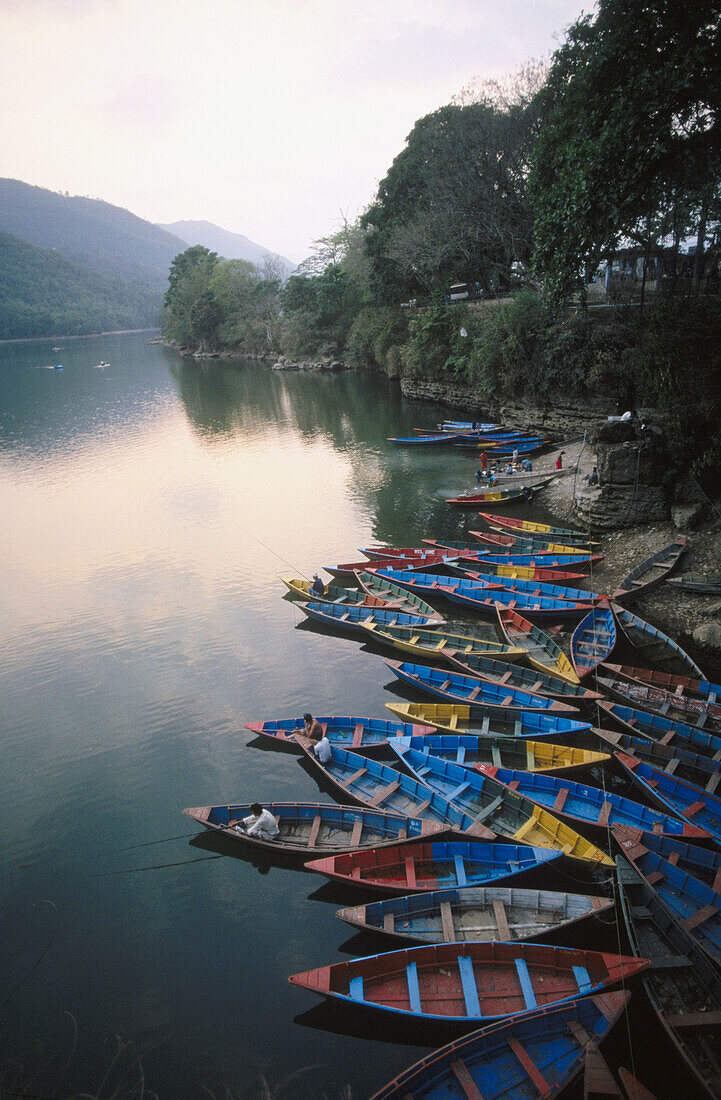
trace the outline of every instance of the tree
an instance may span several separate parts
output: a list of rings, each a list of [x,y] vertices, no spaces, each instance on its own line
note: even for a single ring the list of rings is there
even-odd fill
[[[209,316],[207,312],[211,281],[218,261],[217,254],[197,244],[177,255],[172,262],[169,274],[169,287],[164,298],[163,330],[166,335],[182,344],[194,344],[200,335],[193,322],[193,310],[200,298],[205,300],[205,310],[198,305],[195,317]],[[207,339],[206,335],[201,338],[203,342]],[[201,320],[201,327],[206,324]]]
[[[546,85],[539,95],[540,126],[529,190],[535,217],[536,267],[555,298],[562,299],[581,285],[583,266],[594,267],[623,237],[640,244],[650,256],[667,234],[679,238],[692,229],[698,236],[699,277],[706,242],[718,226],[721,155],[721,41],[719,0],[701,0],[686,6],[674,0],[600,0],[597,17],[584,16],[571,27],[565,43],[555,54]]]

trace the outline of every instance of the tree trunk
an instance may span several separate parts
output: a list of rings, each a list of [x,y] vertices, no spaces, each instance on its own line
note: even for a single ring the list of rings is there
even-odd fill
[[[699,293],[700,289],[704,266],[704,243],[707,221],[707,205],[704,200],[701,210],[697,236],[697,241],[694,266],[694,270],[692,282],[692,293]]]

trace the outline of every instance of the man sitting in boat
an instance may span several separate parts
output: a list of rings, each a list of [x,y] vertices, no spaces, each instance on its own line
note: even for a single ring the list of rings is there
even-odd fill
[[[263,840],[273,840],[279,835],[279,829],[274,816],[269,810],[263,808],[261,804],[255,802],[251,807],[251,814],[239,821],[235,820],[229,821],[229,828],[235,828],[236,831],[244,833],[248,836]]]
[[[312,746],[314,754],[320,763],[324,765],[331,759],[332,753],[331,745],[327,735],[324,733],[320,740]]]
[[[317,596],[325,596],[325,585],[317,573],[313,573],[313,580],[310,587],[310,594]]]
[[[317,743],[324,735],[322,725],[307,711],[303,716],[305,736]]]

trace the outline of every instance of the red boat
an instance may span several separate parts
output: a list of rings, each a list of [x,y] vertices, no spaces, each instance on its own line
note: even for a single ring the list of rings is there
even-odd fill
[[[657,687],[679,695],[705,700],[710,703],[714,703],[721,699],[721,686],[701,679],[655,670],[632,666],[621,665],[604,662],[600,667],[613,675],[629,681]]]

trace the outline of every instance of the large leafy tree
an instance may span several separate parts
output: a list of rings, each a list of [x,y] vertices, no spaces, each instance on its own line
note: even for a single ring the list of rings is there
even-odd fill
[[[545,87],[539,94],[540,127],[529,191],[535,214],[536,263],[540,274],[557,299],[579,287],[584,266],[594,264],[624,237],[645,248],[649,256],[669,234],[677,240],[692,232],[698,236],[696,283],[701,279],[707,243],[717,246],[721,157],[721,0],[698,0],[684,5],[675,0],[600,0],[596,17],[585,16],[571,27],[564,45],[556,52]]]
[[[174,257],[169,273],[169,286],[164,299],[164,308],[163,326],[165,334],[183,344],[204,343],[212,336],[213,326],[210,318],[215,317],[217,322],[219,315],[212,303],[211,281],[218,262],[217,254],[200,245],[195,245]]]

